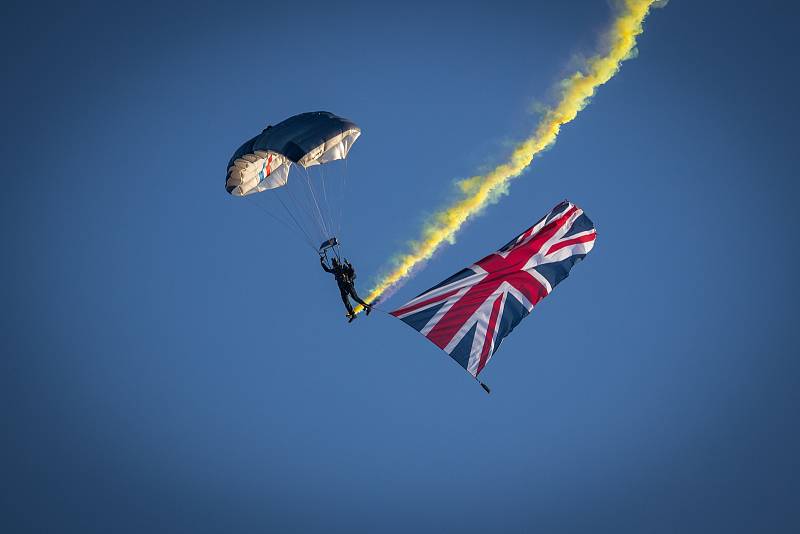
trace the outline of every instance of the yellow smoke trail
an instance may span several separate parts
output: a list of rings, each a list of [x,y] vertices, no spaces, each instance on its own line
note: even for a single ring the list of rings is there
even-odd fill
[[[438,248],[446,242],[452,243],[459,228],[470,218],[507,191],[508,182],[522,173],[532,162],[535,156],[554,143],[563,125],[572,121],[588,103],[598,87],[610,80],[618,71],[622,62],[635,54],[636,37],[643,32],[642,24],[652,5],[664,5],[663,0],[623,0],[620,11],[608,34],[609,48],[605,55],[596,55],[587,60],[585,67],[562,81],[560,85],[560,98],[555,106],[546,110],[533,134],[516,146],[508,160],[486,173],[462,180],[458,184],[462,197],[449,206],[439,211],[423,229],[421,239],[410,244],[410,251],[396,258],[395,267],[378,282],[367,298],[367,302],[373,302],[388,289],[410,275],[413,268],[431,257]],[[362,311],[360,305],[355,311]]]

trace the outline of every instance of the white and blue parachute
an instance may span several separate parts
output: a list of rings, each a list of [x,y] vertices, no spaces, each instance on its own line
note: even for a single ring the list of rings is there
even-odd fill
[[[266,127],[260,134],[245,142],[233,155],[228,164],[225,188],[231,195],[245,197],[265,192],[280,203],[282,211],[275,206],[267,209],[269,213],[288,225],[293,225],[316,250],[318,244],[335,243],[338,247],[337,235],[341,228],[341,217],[344,192],[344,171],[330,173],[327,164],[345,159],[362,130],[353,122],[328,112],[318,111],[295,115],[275,125]],[[300,168],[290,179],[290,173],[293,163]],[[312,173],[309,169],[320,165],[320,172]]]

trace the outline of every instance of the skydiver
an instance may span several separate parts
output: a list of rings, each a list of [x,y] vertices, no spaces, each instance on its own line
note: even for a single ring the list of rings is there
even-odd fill
[[[347,259],[341,264],[336,257],[332,258],[330,268],[325,262],[325,258],[320,257],[320,262],[323,270],[334,275],[339,289],[342,300],[348,312],[347,316],[350,323],[357,317],[350,302],[349,297],[364,307],[368,316],[371,311],[372,307],[361,299],[356,292],[354,282],[356,275],[353,267]]]

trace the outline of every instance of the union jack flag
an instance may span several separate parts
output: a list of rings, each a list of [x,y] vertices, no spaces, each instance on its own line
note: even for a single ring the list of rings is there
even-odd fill
[[[534,225],[520,234],[499,250],[441,282],[391,313],[418,331],[450,356],[475,377],[482,371],[503,340],[543,297],[549,294],[558,283],[568,276],[570,269],[592,249],[596,238],[596,231],[593,224],[580,208],[565,200]]]

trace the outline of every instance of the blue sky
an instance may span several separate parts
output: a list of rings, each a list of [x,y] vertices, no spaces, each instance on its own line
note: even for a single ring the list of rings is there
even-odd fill
[[[795,246],[797,81],[794,9],[781,3],[675,2],[649,16],[636,60],[628,62],[501,201],[472,222],[386,305],[398,304],[494,249],[566,197],[583,207],[599,229],[596,248],[505,342],[481,377],[494,388],[489,397],[457,365],[406,325],[379,313],[346,325],[335,285],[302,242],[223,189],[225,165],[236,146],[268,124],[302,111],[326,109],[357,121],[364,131],[349,160],[343,239],[364,286],[419,229],[424,217],[452,197],[452,182],[503,158],[512,142],[527,135],[536,123],[535,102],[545,101],[578,55],[592,52],[613,14],[606,1],[498,2],[238,4],[8,5],[3,22],[2,150],[6,188],[0,211],[3,279],[0,318],[4,439],[3,529],[15,532],[275,532],[542,531],[555,532],[797,532],[798,476],[797,252]]]

